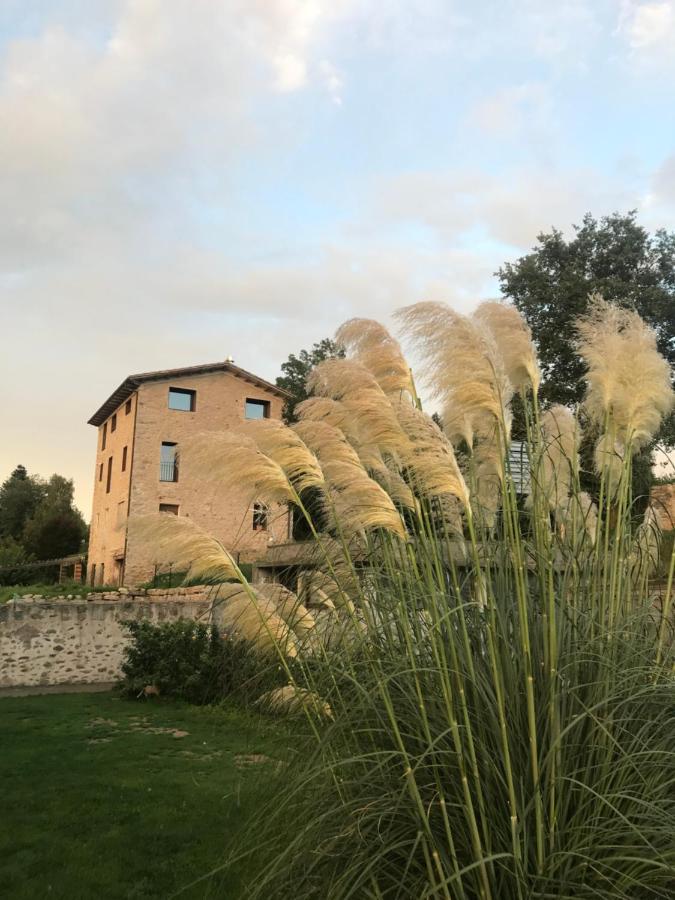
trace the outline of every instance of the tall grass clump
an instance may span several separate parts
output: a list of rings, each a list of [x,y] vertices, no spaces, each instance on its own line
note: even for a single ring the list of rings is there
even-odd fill
[[[584,898],[663,898],[675,896],[675,691],[672,619],[673,555],[669,556],[666,592],[652,597],[650,577],[661,550],[652,511],[636,529],[632,514],[632,456],[650,440],[673,401],[669,369],[657,353],[654,334],[637,316],[594,297],[589,317],[578,323],[578,350],[586,365],[587,399],[583,415],[597,429],[598,496],[580,491],[579,410],[538,407],[539,368],[527,327],[512,308],[485,303],[469,318],[441,304],[419,304],[399,312],[402,329],[421,365],[421,381],[442,409],[443,431],[427,416],[398,343],[370,320],[352,320],[337,333],[351,356],[321,364],[310,378],[315,397],[299,406],[300,421],[287,441],[249,436],[262,460],[260,474],[243,453],[241,467],[252,492],[264,492],[267,478],[272,498],[291,500],[306,517],[315,543],[314,558],[302,578],[305,604],[319,608],[310,640],[295,641],[293,658],[278,644],[291,696],[317,698],[303,707],[308,737],[248,840],[262,869],[249,894],[256,898]],[[511,399],[517,392],[525,411],[527,473],[510,470]],[[323,497],[321,524],[302,502],[307,481]],[[292,461],[275,451],[280,443],[295,448]],[[243,584],[246,595],[255,607],[255,588]]]

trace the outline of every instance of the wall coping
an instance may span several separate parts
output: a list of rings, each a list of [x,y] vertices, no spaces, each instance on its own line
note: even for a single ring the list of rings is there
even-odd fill
[[[28,594],[11,598],[6,602],[11,604],[30,603],[44,603],[103,602],[127,602],[134,601],[167,602],[203,600],[208,600],[215,585],[203,585],[186,587],[145,589],[130,589],[122,588],[115,591],[84,592],[80,593],[54,596],[46,596],[38,594]]]

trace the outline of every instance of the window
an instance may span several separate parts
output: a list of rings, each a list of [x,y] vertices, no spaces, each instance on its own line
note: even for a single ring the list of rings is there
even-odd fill
[[[127,461],[127,456],[128,448],[126,445],[123,449],[122,454],[122,458],[121,471],[126,471]]]
[[[194,411],[196,404],[196,391],[174,388],[169,388],[169,394],[168,405],[170,409],[184,411]]]
[[[270,406],[269,401],[265,401],[247,398],[245,404],[245,419],[256,419],[269,418]]]
[[[112,468],[113,458],[111,455],[108,459],[107,472],[106,489],[106,493],[110,493],[111,488]]]
[[[91,565],[90,582],[91,586],[95,586],[96,572],[96,565],[95,563]]]
[[[101,450],[105,450],[106,446],[107,436],[107,421],[103,426],[102,437]]]
[[[103,475],[103,464],[102,462],[99,466],[99,482],[102,481]]]
[[[114,413],[111,419],[111,433],[115,432],[117,423],[117,415],[115,414]]]
[[[177,443],[163,442],[161,446],[160,469],[160,481],[167,482],[178,482],[178,474]]]
[[[266,505],[260,502],[255,502],[253,508],[253,519],[252,526],[254,531],[267,531],[268,525],[268,509]]]
[[[132,402],[130,398],[126,401],[125,408],[125,415],[129,415],[131,411],[132,406]]]
[[[178,516],[179,509],[178,505],[173,504],[159,503],[159,512],[162,513],[172,514]]]
[[[123,525],[127,517],[126,511],[127,507],[127,500],[123,500],[118,503],[117,507],[116,520],[116,525],[118,528]]]

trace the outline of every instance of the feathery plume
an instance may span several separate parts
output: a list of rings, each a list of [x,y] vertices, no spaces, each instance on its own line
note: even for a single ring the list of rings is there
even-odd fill
[[[658,353],[655,332],[634,312],[606,302],[600,295],[591,295],[588,314],[577,321],[577,348],[587,367],[586,379],[587,389],[585,404],[591,418],[603,428],[607,414],[611,419],[611,429],[618,441],[635,453],[651,439],[658,429],[662,419],[672,408],[674,398],[668,362]]]
[[[613,440],[610,432],[601,435],[596,444],[594,452],[594,462],[597,473],[604,476],[606,493],[611,498],[615,497],[619,489],[620,484],[625,472],[625,463],[626,449],[624,444],[619,440]]]
[[[329,704],[321,699],[315,692],[289,684],[265,693],[257,700],[257,704],[273,713],[280,714],[297,715],[308,712],[320,718],[333,719],[333,714]]]
[[[318,397],[314,396],[296,405],[296,414],[300,421],[322,421],[346,433],[350,415],[340,402],[327,397]]]
[[[461,438],[472,448],[477,433],[489,433],[494,422],[504,423],[506,433],[510,430],[510,405],[513,389],[507,377],[503,361],[491,334],[481,323],[460,315],[442,303],[424,302],[398,310],[395,314],[402,325],[402,330],[412,341],[423,361],[423,376],[434,396],[443,402],[442,414],[444,430],[451,441]]]
[[[237,585],[223,585],[218,588],[214,602],[214,620],[222,630],[250,643],[261,653],[269,655],[279,651],[291,659],[298,656],[298,643],[296,635],[280,614],[276,604],[272,600],[261,595],[249,585],[245,590]]]
[[[572,494],[566,498],[556,513],[556,522],[560,525],[562,538],[578,550],[583,549],[588,540],[591,546],[595,544],[598,520],[597,507],[588,493],[584,492]]]
[[[487,301],[480,304],[472,317],[486,326],[492,335],[501,354],[509,380],[516,391],[530,385],[536,394],[540,383],[541,376],[530,329],[518,310],[513,306],[493,301]]]
[[[189,466],[193,473],[204,479],[217,483],[222,488],[240,488],[248,491],[251,497],[268,501],[293,501],[296,495],[283,469],[274,461],[260,451],[252,439],[241,433],[221,432],[198,433],[186,439],[181,454],[182,465]]]
[[[387,493],[396,505],[409,509],[415,509],[415,498],[411,489],[397,469],[393,461],[390,467],[383,462],[382,466],[376,467],[371,470],[371,476]]]
[[[536,465],[536,476],[532,481],[529,501],[531,506],[533,493],[537,489],[543,493],[549,509],[555,510],[563,507],[572,488],[573,475],[576,470],[580,436],[575,417],[569,409],[558,404],[546,410],[541,417],[542,446],[540,455]]]
[[[410,449],[403,454],[403,461],[414,487],[420,496],[429,497],[451,495],[457,498],[465,508],[469,506],[469,492],[456,460],[452,445],[431,418],[415,407],[403,400],[394,406],[397,417],[410,443]]]
[[[145,548],[147,556],[157,562],[170,563],[178,570],[187,570],[186,580],[201,579],[208,582],[216,579],[241,578],[239,571],[230,554],[217,539],[207,533],[188,518],[165,513],[161,513],[154,515],[134,516],[129,519],[129,535],[134,542]]]
[[[270,600],[275,604],[277,612],[299,639],[303,639],[317,626],[314,617],[295,594],[280,584],[271,583],[256,586],[256,592]]]
[[[390,395],[399,395],[403,392],[407,392],[412,396],[414,392],[409,367],[402,353],[400,345],[381,324],[374,320],[362,318],[353,318],[344,323],[336,332],[336,341],[341,345],[372,374],[385,394]]]
[[[356,451],[339,428],[329,424],[326,419],[312,420],[301,417],[301,420],[291,427],[304,443],[308,447],[315,453],[321,463],[333,461],[352,465],[360,469],[364,468]]]
[[[274,420],[261,420],[246,423],[244,432],[252,437],[260,451],[275,462],[284,472],[298,494],[309,488],[323,487],[325,481],[317,458],[294,431],[282,423]]]
[[[359,456],[340,431],[323,421],[314,422],[303,420],[294,426],[294,431],[308,443],[319,457],[324,477],[329,489],[326,510],[346,536],[379,527],[383,527],[403,536],[403,524],[391,498],[380,485],[368,475]]]
[[[499,449],[496,439],[482,438],[475,443],[473,454],[475,477],[475,490],[472,497],[474,511],[479,521],[490,530],[494,527],[497,513],[500,507],[504,474],[504,461]]]
[[[357,453],[362,448],[376,448],[381,453],[397,454],[405,446],[406,440],[387,397],[372,374],[360,363],[347,359],[328,359],[316,366],[307,378],[307,386],[317,394],[340,402],[347,416],[343,429],[352,443],[357,447]]]
[[[340,463],[326,464],[326,478],[329,485],[327,511],[345,538],[349,539],[375,529],[382,528],[405,540],[406,533],[403,521],[391,498],[381,486],[364,473],[363,477],[354,480],[352,467]]]

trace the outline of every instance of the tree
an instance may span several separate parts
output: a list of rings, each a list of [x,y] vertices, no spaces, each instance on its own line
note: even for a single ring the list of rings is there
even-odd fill
[[[5,555],[11,565],[16,564],[17,547],[27,558],[46,559],[58,558],[80,551],[86,534],[86,525],[80,513],[73,505],[74,482],[56,473],[46,481],[35,475],[29,475],[25,467],[19,465],[0,487],[0,537]]]
[[[581,226],[574,226],[575,234],[568,242],[557,229],[539,235],[533,251],[512,263],[506,263],[497,273],[503,294],[511,299],[530,325],[538,350],[543,373],[541,396],[544,401],[572,404],[582,400],[584,367],[574,350],[574,320],[587,311],[589,293],[599,292],[608,300],[636,310],[657,331],[659,348],[671,365],[675,364],[675,234],[661,229],[651,235],[636,222],[636,210],[623,215],[616,213],[597,220],[590,214],[584,216]],[[671,416],[661,437],[669,442],[675,442],[674,420]]]
[[[40,560],[57,559],[80,551],[86,528],[82,517],[78,511],[74,508],[50,510],[48,508],[38,514],[26,526],[23,545],[26,550],[36,558]]]
[[[21,542],[27,521],[34,515],[45,495],[44,484],[34,476],[29,476],[26,469],[23,465],[19,465],[0,487],[0,537],[10,537],[17,541]]]
[[[23,536],[23,544],[27,552],[39,559],[52,559],[62,557],[79,551],[86,532],[86,526],[80,513],[73,505],[74,481],[54,473],[44,485],[44,496],[34,515],[25,525]]]
[[[305,382],[308,374],[315,365],[329,358],[340,358],[345,356],[345,351],[335,342],[329,338],[325,338],[314,344],[311,351],[301,350],[298,355],[290,354],[286,362],[281,365],[281,369],[284,374],[276,378],[276,385],[289,392],[291,396],[284,405],[283,418],[286,423],[290,424],[296,421],[295,408],[298,403],[308,398]]]

